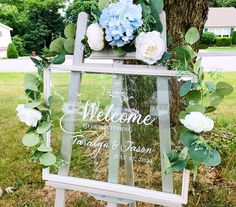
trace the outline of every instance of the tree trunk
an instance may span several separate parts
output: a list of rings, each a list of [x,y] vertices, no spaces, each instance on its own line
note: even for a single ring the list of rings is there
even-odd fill
[[[207,17],[209,4],[209,0],[195,0],[197,1],[191,0],[165,0],[165,10],[167,18],[167,34],[172,36],[173,42],[174,47],[181,43],[181,36],[186,33],[189,28],[195,26],[202,34]],[[178,118],[181,107],[184,104],[181,104],[181,99],[179,96],[179,90],[180,86],[178,82],[173,78],[171,78],[170,83],[170,87],[171,95],[170,93],[171,111],[171,118],[172,126],[175,126],[179,122]]]
[[[165,7],[164,9],[166,13],[167,17],[167,34],[172,36],[173,40],[173,42],[175,46],[179,44],[181,39],[181,33],[185,34],[189,28],[194,26],[198,28],[200,32],[202,32],[206,21],[208,12],[209,0],[164,0],[165,2]]]

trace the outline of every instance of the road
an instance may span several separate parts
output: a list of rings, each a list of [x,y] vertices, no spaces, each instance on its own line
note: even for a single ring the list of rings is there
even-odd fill
[[[210,71],[227,72],[232,71],[236,72],[236,53],[212,53],[200,52],[198,56],[202,58],[202,64],[203,66],[205,71]],[[29,57],[21,57],[23,58],[13,59],[1,59],[0,62],[0,72],[35,72],[36,68],[33,63],[30,59]],[[69,65],[72,64],[72,56],[67,56],[66,60],[65,65]],[[102,61],[96,60],[97,61],[91,60],[86,60],[86,62],[95,63],[103,62]],[[111,61],[107,60],[109,61],[104,61],[107,63],[111,63]]]

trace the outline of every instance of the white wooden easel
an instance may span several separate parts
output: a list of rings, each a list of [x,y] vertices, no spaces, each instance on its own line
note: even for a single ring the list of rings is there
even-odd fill
[[[71,78],[68,99],[68,104],[75,107],[78,102],[78,95],[80,91],[80,88],[82,73],[103,73],[112,74],[112,94],[118,94],[122,92],[123,88],[123,74],[129,75],[146,75],[155,76],[157,81],[157,97],[159,120],[160,142],[161,169],[162,171],[162,190],[168,194],[157,193],[163,196],[163,200],[158,203],[171,207],[178,207],[182,206],[181,203],[186,203],[187,198],[186,193],[188,190],[188,184],[184,183],[182,188],[182,197],[177,197],[169,198],[173,191],[173,178],[171,174],[165,176],[164,169],[164,163],[163,152],[170,152],[171,148],[170,123],[169,106],[168,79],[171,76],[181,76],[177,71],[167,71],[167,68],[162,66],[128,65],[123,65],[122,60],[116,60],[113,65],[89,64],[84,64],[83,51],[83,45],[81,42],[86,32],[88,16],[85,12],[80,13],[78,18],[75,48],[72,66],[51,66],[45,76],[48,80],[48,74],[52,70],[60,70],[71,71]],[[72,151],[73,138],[71,134],[64,133],[62,138],[61,157],[64,161],[68,163],[59,169],[58,176],[51,176],[48,169],[44,171],[46,181],[53,177],[54,181],[48,181],[47,184],[55,187],[56,189],[55,207],[65,207],[66,197],[66,189],[77,189],[76,185],[72,184],[67,184],[60,181],[62,177],[66,178],[69,174],[69,170]],[[86,192],[88,192],[96,198],[108,202],[108,207],[116,207],[120,204],[129,204],[129,207],[135,207],[136,199],[122,199],[119,197],[109,195],[116,195],[116,193],[110,193],[107,195],[101,192],[107,192],[109,191],[95,189],[94,192],[91,191],[92,187],[87,187],[81,184],[81,188],[78,185],[78,189],[82,189]],[[119,163],[120,151],[116,151],[109,149],[109,164],[108,183],[119,183]],[[126,177],[127,185],[134,186],[133,164],[132,161],[125,161]],[[132,138],[128,132],[121,133],[111,130],[110,141],[115,140],[119,142],[123,141],[124,142]],[[116,113],[121,113],[122,107],[122,97],[114,95],[112,98],[112,103]],[[73,114],[69,117],[70,123],[64,123],[64,128],[70,132],[74,131],[75,125],[75,114]],[[118,59],[112,53],[103,53],[102,55],[99,53],[94,53],[92,57],[99,58],[103,58],[106,56],[112,59]],[[165,13],[162,11],[161,18],[164,29],[161,37],[166,41],[166,24]],[[155,195],[140,195],[140,200],[146,200],[155,203]],[[189,171],[184,171],[183,182],[188,182],[189,176]],[[135,55],[129,54],[121,59],[133,59]],[[111,125],[120,127],[121,123],[111,123]],[[127,192],[127,197],[137,198],[136,193],[132,196],[128,196],[129,192]],[[70,178],[65,182],[70,183]],[[88,181],[84,181],[87,183],[92,183]],[[117,155],[115,159],[113,155]],[[117,187],[118,191],[121,187]],[[126,197],[124,193],[122,197]],[[46,99],[48,96],[46,93]]]

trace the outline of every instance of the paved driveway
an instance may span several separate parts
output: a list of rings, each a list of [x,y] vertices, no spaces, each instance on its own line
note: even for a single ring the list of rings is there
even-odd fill
[[[199,57],[202,57],[202,61],[204,68],[205,71],[221,71],[225,72],[230,71],[235,71],[236,73],[236,53],[199,53]],[[1,59],[0,62],[0,72],[35,72],[36,68],[33,63],[30,59],[29,57],[21,57],[23,58],[13,59]],[[72,56],[67,56],[66,60],[65,65],[68,65],[72,64]],[[98,62],[102,61],[96,60],[97,61],[91,60],[87,60],[86,62],[94,63]],[[111,61],[105,61],[105,63],[111,63]]]

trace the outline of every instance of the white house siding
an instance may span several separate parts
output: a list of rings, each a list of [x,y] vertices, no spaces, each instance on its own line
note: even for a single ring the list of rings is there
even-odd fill
[[[214,33],[216,36],[221,37],[230,37],[231,35],[232,29],[234,28],[220,27],[209,27],[204,29],[206,30],[205,31]]]
[[[0,23],[0,57],[6,57],[6,54],[7,46],[10,45],[8,44],[12,42],[11,35],[10,31],[13,30],[9,27],[7,27],[7,26]]]

